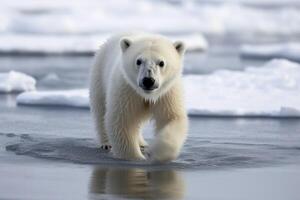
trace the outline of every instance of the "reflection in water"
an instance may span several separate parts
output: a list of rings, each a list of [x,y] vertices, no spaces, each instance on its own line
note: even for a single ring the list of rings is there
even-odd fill
[[[184,197],[185,185],[182,177],[178,171],[169,170],[159,171],[148,171],[145,169],[130,168],[126,169],[112,168],[104,168],[96,167],[93,171],[92,177],[91,178],[90,191],[92,194],[90,199],[103,199],[104,195],[107,199],[123,198],[148,199],[183,199]]]

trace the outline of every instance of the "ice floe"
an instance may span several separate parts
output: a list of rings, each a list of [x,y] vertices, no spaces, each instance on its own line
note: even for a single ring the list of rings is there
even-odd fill
[[[185,82],[187,97],[187,107],[190,114],[195,115],[239,116],[269,116],[280,117],[295,116],[300,117],[300,65],[286,60],[272,60],[263,66],[257,67],[249,67],[242,71],[231,71],[225,70],[217,71],[209,75],[199,76],[193,75],[185,77]]]
[[[30,91],[35,90],[36,80],[32,77],[23,73],[14,71],[9,71],[11,72],[4,73],[0,73],[0,93],[20,92],[26,91]]]
[[[28,54],[32,55],[57,54],[66,54],[73,55],[82,54],[93,55],[94,53],[109,36],[108,34],[104,34],[100,35],[89,35],[91,36],[73,35],[58,36],[52,35],[0,35],[0,54]],[[202,51],[208,49],[208,42],[202,34],[184,34],[186,35],[168,36],[172,41],[179,40],[184,41],[187,47],[187,51]]]
[[[86,89],[78,89],[76,90],[72,90],[50,91],[37,91],[25,92],[17,96],[17,100],[18,104],[29,105],[51,106],[67,106],[83,108],[87,108],[89,107],[89,103],[88,92]]]
[[[282,43],[280,44],[274,44],[254,45],[242,45],[240,49],[240,54],[242,57],[257,58],[269,59],[270,58],[284,58],[300,62],[300,43]]]
[[[44,1],[41,3],[35,0],[26,0],[23,2],[3,0],[0,6],[0,32],[4,33],[31,34],[51,34],[59,36],[66,34],[84,34],[107,33],[119,31],[138,30],[165,33],[194,33],[200,32],[218,34],[230,34],[251,35],[256,33],[272,35],[282,34],[287,35],[299,34],[300,30],[299,24],[300,18],[299,8],[296,6],[284,6],[271,9],[264,9],[258,6],[247,6],[238,1],[228,1],[216,3],[200,3],[196,1],[183,1],[180,3],[170,3],[169,1],[123,0],[101,1],[92,0],[88,1],[81,0],[71,1],[64,0],[60,1]],[[250,18],[254,23],[248,23]],[[247,3],[251,1],[242,1]],[[275,4],[280,1],[274,1]],[[287,3],[293,3],[292,0]]]
[[[278,117],[300,117],[300,65],[296,63],[286,60],[277,60],[275,59],[262,66],[256,67],[248,67],[243,71],[237,71],[223,70],[217,71],[211,74],[203,75],[192,75],[184,76],[184,80],[187,110],[190,115],[205,116],[245,116]],[[88,90],[84,89],[80,90],[58,91],[41,91],[27,92],[20,94],[17,98],[18,104],[37,105],[54,105],[80,107],[89,108]]]
[[[203,50],[208,46],[200,34],[216,35],[221,36],[226,35],[257,39],[261,36],[273,37],[280,36],[296,36],[300,34],[300,8],[296,6],[273,7],[269,9],[257,6],[246,6],[251,2],[247,0],[243,1],[229,1],[210,3],[200,3],[196,1],[183,1],[179,3],[170,3],[169,1],[123,0],[101,1],[92,0],[87,2],[83,0],[69,1],[65,0],[59,1],[51,1],[47,0],[42,3],[35,0],[14,1],[2,0],[0,7],[0,53],[4,54],[19,53],[44,54],[91,54],[103,41],[109,34],[125,31],[136,30],[166,34],[170,36],[180,34],[187,42],[189,50]],[[273,3],[277,5],[279,1],[267,1],[268,5]],[[292,0],[287,3],[292,5],[297,2]],[[248,23],[250,18],[254,23]]]
[[[2,35],[0,38],[0,54],[90,54],[94,52],[103,42],[107,37],[106,35],[85,37],[83,36],[78,36],[74,35],[66,36],[41,35]]]

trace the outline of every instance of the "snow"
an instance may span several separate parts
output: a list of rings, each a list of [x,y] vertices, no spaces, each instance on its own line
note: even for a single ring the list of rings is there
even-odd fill
[[[296,63],[286,60],[278,60],[274,59],[263,66],[257,67],[248,67],[243,71],[237,71],[223,70],[217,71],[211,74],[203,75],[192,75],[184,76],[184,80],[187,110],[190,115],[207,116],[253,116],[286,117],[300,117],[300,65]],[[52,91],[41,91],[27,92],[20,94],[17,98],[18,104],[37,105],[55,105],[89,108],[88,89],[82,89],[80,90]]]
[[[296,61],[300,61],[300,43],[277,43],[279,44],[274,44],[254,45],[242,45],[240,49],[240,54],[242,57],[259,58],[266,58],[264,59],[271,58],[284,58]]]
[[[34,78],[30,76],[23,73],[14,71],[9,71],[11,72],[4,73],[0,73],[0,93],[4,93],[19,92],[35,90],[35,86],[36,82]]]
[[[54,35],[4,35],[0,36],[0,54],[17,54],[15,53],[24,54],[93,54],[100,46],[109,36],[107,33],[102,35],[93,35],[88,37],[83,35],[66,35],[58,37]],[[208,49],[208,43],[202,34],[184,34],[186,35],[169,36],[172,41],[180,40],[186,43],[187,51],[202,51]]]

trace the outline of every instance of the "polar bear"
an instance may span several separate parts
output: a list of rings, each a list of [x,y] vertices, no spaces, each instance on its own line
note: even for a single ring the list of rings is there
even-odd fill
[[[112,152],[115,157],[128,160],[144,160],[146,159],[141,150],[146,144],[140,131],[144,122],[152,118],[155,120],[155,138],[152,144],[147,148],[150,161],[163,162],[171,161],[177,157],[186,138],[188,125],[187,115],[184,105],[182,81],[181,77],[183,57],[185,51],[185,47],[183,43],[179,41],[173,43],[163,36],[143,33],[129,33],[114,36],[107,40],[96,53],[93,67],[91,71],[90,88],[90,104],[96,127],[102,147],[106,149],[112,147]]]

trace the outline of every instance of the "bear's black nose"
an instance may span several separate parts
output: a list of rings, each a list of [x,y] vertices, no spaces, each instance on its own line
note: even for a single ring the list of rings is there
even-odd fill
[[[145,77],[144,79],[143,77],[142,83],[144,87],[144,88],[149,90],[153,88],[155,81],[156,80],[150,77]]]

